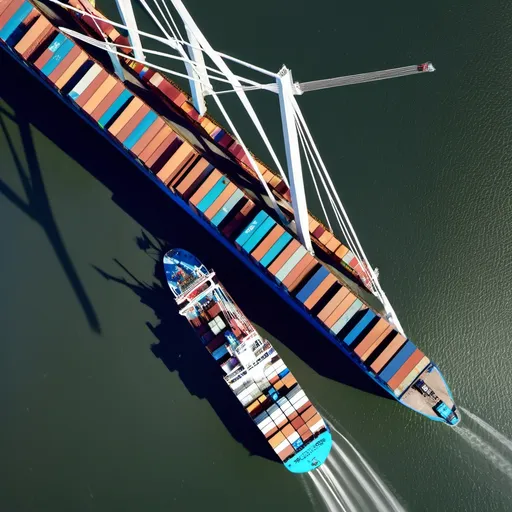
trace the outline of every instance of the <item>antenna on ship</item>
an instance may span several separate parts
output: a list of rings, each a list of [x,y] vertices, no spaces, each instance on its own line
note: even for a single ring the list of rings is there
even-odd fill
[[[299,83],[293,81],[291,70],[284,66],[276,73],[215,50],[199,28],[181,0],[169,0],[175,10],[170,9],[166,2],[154,1],[158,16],[145,0],[138,0],[163,34],[156,35],[139,30],[130,0],[116,0],[124,24],[114,22],[99,16],[93,7],[84,10],[57,0],[49,1],[93,19],[104,40],[100,40],[63,27],[59,28],[64,32],[82,41],[107,51],[111,55],[117,75],[122,74],[119,57],[143,64],[147,67],[189,80],[194,108],[203,116],[207,110],[206,98],[211,97],[218,107],[230,129],[245,153],[249,167],[255,172],[277,215],[285,225],[289,222],[277,202],[276,197],[269,188],[255,159],[248,149],[220,98],[223,94],[234,93],[239,99],[260,136],[283,180],[290,189],[295,225],[290,227],[296,231],[301,242],[308,251],[314,253],[309,228],[309,219],[302,168],[304,164],[308,168],[329,229],[334,231],[328,213],[328,207],[334,217],[347,245],[356,258],[370,288],[381,300],[390,319],[402,333],[403,331],[394,311],[379,283],[377,275],[367,258],[330,177],[295,97],[307,93],[324,89],[365,83],[435,71],[430,61],[423,64]],[[265,90],[278,95],[285,148],[287,173],[286,174],[246,93],[255,90]],[[108,40],[98,21],[106,22],[113,26],[127,31],[130,45],[117,44]],[[271,83],[263,83],[235,74],[230,68],[227,62],[238,64],[265,77]],[[153,55],[184,63],[186,74],[149,61]],[[142,39],[147,39],[164,44],[172,53],[148,49],[143,46]],[[176,13],[184,26],[186,39],[182,33],[175,19]],[[73,5],[86,6],[87,0],[80,0]],[[218,84],[227,84],[228,88],[217,88]],[[133,56],[127,55],[126,49],[133,52]],[[205,57],[209,59],[210,66],[206,64]],[[321,195],[327,198],[327,206]]]

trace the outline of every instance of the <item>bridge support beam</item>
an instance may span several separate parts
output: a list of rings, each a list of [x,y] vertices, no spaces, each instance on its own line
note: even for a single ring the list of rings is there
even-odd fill
[[[131,2],[131,0],[116,0],[117,6],[124,24],[128,29],[128,35],[133,48],[135,57],[140,60],[145,60],[145,56],[143,52],[142,45],[138,31],[137,25]]]
[[[290,100],[294,93],[294,86],[290,69],[289,71],[284,65],[279,72],[276,81],[277,83],[284,140],[291,195],[297,234],[304,247],[312,254],[313,250],[309,229],[309,222],[305,191],[302,170],[300,150],[293,106]]]

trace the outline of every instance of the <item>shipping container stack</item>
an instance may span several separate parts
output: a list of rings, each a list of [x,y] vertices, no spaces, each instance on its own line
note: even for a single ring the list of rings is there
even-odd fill
[[[398,399],[422,373],[431,366],[430,360],[386,320],[371,310],[367,304],[344,285],[323,263],[306,251],[291,232],[277,222],[272,213],[262,209],[220,169],[216,168],[196,151],[190,144],[175,133],[162,117],[114,76],[109,73],[74,42],[56,29],[27,0],[0,0],[0,38],[12,51],[86,118],[155,177],[172,197],[182,200],[215,231],[218,237],[234,245],[240,253],[258,267],[260,273],[275,283],[279,290],[320,325],[324,333],[369,374]],[[357,267],[355,256],[316,221],[310,218],[310,227],[315,237],[349,267]],[[172,102],[181,107],[187,101],[185,96],[160,75],[140,65],[133,68]],[[200,122],[221,145],[232,146],[231,137],[210,120],[200,118]],[[298,411],[294,430],[300,436],[309,434],[315,414],[307,422]],[[300,432],[296,427],[302,419],[307,427]],[[215,355],[225,356],[220,344]],[[278,183],[271,175],[265,174],[270,182]],[[283,438],[277,446],[288,446]],[[287,394],[279,398],[291,402]]]

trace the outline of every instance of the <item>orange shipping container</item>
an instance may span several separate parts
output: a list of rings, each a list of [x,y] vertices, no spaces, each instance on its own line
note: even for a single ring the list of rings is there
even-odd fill
[[[317,316],[321,321],[325,322],[327,319],[350,293],[348,289],[343,286],[332,298],[324,307]]]
[[[82,51],[81,48],[75,45],[56,67],[47,77],[55,84],[58,79],[68,68],[71,63],[79,56]]]
[[[113,136],[117,136],[120,131],[136,112],[142,107],[143,103],[141,99],[135,96],[132,101],[128,105],[108,130]]]
[[[348,293],[346,297],[335,307],[333,312],[324,320],[324,324],[330,329],[342,316],[347,310],[356,300],[356,296]]]
[[[306,422],[306,425],[310,428],[316,424],[316,423],[322,419],[320,415],[317,412],[310,420]]]
[[[91,97],[84,105],[83,110],[88,113],[92,113],[99,104],[103,98],[107,95],[109,91],[113,89],[117,82],[116,78],[109,76]]]
[[[149,160],[151,156],[158,148],[164,141],[167,137],[171,137],[173,133],[169,126],[165,125],[157,134],[153,139],[147,146],[139,155],[140,160],[142,160],[145,164]]]
[[[373,327],[361,341],[354,350],[354,353],[361,357],[373,344],[380,336],[389,326],[389,323],[385,319],[381,318]]]
[[[371,365],[370,368],[376,373],[380,372],[382,369],[396,353],[403,345],[407,339],[405,337],[398,333],[397,334],[387,347],[384,350],[375,360]]]
[[[337,249],[341,246],[341,242],[337,239],[334,236],[326,245],[327,249],[334,253],[335,253]]]
[[[200,158],[194,166],[190,170],[180,183],[176,185],[176,191],[186,199],[195,191],[195,186],[198,182],[202,182],[213,169],[213,167],[205,158]]]
[[[40,16],[15,46],[15,50],[26,60],[32,54],[42,41],[50,36],[56,30],[44,16]]]
[[[77,105],[83,107],[96,91],[105,81],[109,75],[103,68],[98,74],[80,95],[76,100]]]
[[[295,281],[308,265],[312,262],[316,262],[315,258],[309,253],[306,253],[294,267],[287,275],[283,280],[282,283],[287,288]]]
[[[298,414],[302,414],[312,405],[310,401],[307,401],[307,402],[297,409]]]
[[[313,406],[311,406],[301,414],[301,417],[304,421],[306,424],[316,413],[317,415],[317,411],[315,407]]]
[[[231,196],[236,192],[237,188],[233,183],[229,183],[219,196],[205,212],[205,216],[211,220],[218,212]]]
[[[139,155],[157,134],[161,130],[164,125],[164,122],[159,116],[151,125],[148,129],[136,143],[133,147],[132,151],[135,155]]]
[[[163,166],[157,174],[158,177],[167,185],[171,181],[172,177],[176,174],[191,160],[196,154],[192,147],[188,142],[184,141],[172,156]]]
[[[283,384],[289,389],[297,383],[297,382],[292,373],[290,372],[282,378]]]
[[[142,107],[134,114],[120,131],[117,135],[117,139],[121,142],[125,142],[127,138],[144,117],[145,115],[149,113],[150,109],[147,105],[142,105]]]
[[[294,239],[289,244],[273,262],[268,268],[269,272],[270,272],[275,276],[283,266],[301,245],[298,241]]]
[[[292,284],[287,287],[290,292],[294,292],[296,288],[300,286],[303,282],[318,265],[318,261],[313,258],[310,262],[299,275]]]
[[[337,281],[336,277],[332,274],[328,274],[325,279],[321,282],[304,303],[304,306],[308,309],[312,309],[318,302]]]
[[[412,354],[405,362],[402,366],[393,376],[388,382],[388,386],[393,390],[400,385],[402,381],[406,378],[415,366],[423,359],[424,355],[422,351],[417,348]]]
[[[281,431],[285,437],[289,437],[290,436],[296,431],[291,424],[288,423],[288,424],[283,427]]]
[[[91,114],[92,118],[98,121],[105,112],[111,107],[114,102],[120,95],[125,89],[122,83],[117,82],[113,89],[112,88],[109,92],[92,112]]]
[[[182,140],[178,137],[176,133],[172,132],[163,142],[152,154],[147,160],[146,164],[152,171],[156,173],[161,170],[162,167],[169,159],[178,149],[182,144]]]
[[[274,449],[281,443],[285,440],[285,437],[282,432],[278,432],[276,435],[269,439],[269,443]]]
[[[55,86],[60,89],[65,86],[68,82],[76,73],[80,68],[89,58],[89,57],[86,53],[82,51],[75,60],[71,63],[63,74],[59,78],[55,83]]]
[[[388,324],[385,329],[372,344],[360,357],[362,361],[366,361],[377,348],[382,344],[389,334],[393,331],[393,327]]]
[[[335,255],[341,260],[348,252],[349,251],[347,247],[343,245],[342,246],[338,248],[335,252]]]
[[[278,453],[279,458],[284,462],[286,459],[295,453],[295,451],[291,445],[290,446],[286,446],[283,450]]]
[[[212,188],[215,184],[223,175],[216,169],[215,169],[192,196],[188,202],[196,206],[197,206],[204,197]]]
[[[260,261],[270,248],[285,231],[281,226],[277,225],[276,224],[266,236],[260,244],[255,248],[251,254],[254,259]]]

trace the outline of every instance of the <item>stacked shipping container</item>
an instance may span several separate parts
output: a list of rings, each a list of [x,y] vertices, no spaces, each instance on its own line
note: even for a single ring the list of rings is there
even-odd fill
[[[431,362],[408,340],[402,337],[387,321],[376,314],[347,288],[318,260],[304,249],[296,239],[267,212],[261,209],[220,170],[215,168],[186,141],[179,137],[157,113],[67,37],[53,28],[26,0],[0,0],[0,38],[24,60],[34,68],[62,94],[68,97],[80,112],[103,129],[104,133],[136,158],[167,187],[169,193],[180,197],[224,237],[255,263],[313,317],[335,338],[336,342],[393,394],[399,397]],[[315,221],[310,221],[314,236],[349,266],[355,266],[356,262],[353,254]],[[160,75],[143,67],[138,73],[176,105],[183,106],[185,99]],[[202,119],[201,123],[222,145],[233,146],[233,140],[211,121]],[[275,178],[267,174],[270,182]]]

